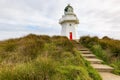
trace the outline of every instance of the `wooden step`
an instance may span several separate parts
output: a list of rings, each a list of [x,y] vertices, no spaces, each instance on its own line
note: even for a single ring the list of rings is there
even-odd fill
[[[85,58],[86,60],[93,64],[101,64],[102,62],[103,61],[96,58]]]
[[[109,72],[113,71],[113,68],[107,65],[101,64],[92,64],[90,65],[98,71],[101,72]]]
[[[120,76],[113,74],[109,72],[99,72],[99,73],[103,80],[120,80]]]
[[[92,54],[81,54],[83,57],[88,58],[96,58],[96,56]]]
[[[91,54],[91,51],[80,51],[81,53],[86,54]]]
[[[84,48],[80,48],[77,50],[82,51],[88,51],[90,49]]]

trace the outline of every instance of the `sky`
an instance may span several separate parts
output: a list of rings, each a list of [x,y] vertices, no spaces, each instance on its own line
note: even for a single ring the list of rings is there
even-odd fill
[[[78,32],[78,37],[80,36],[84,36],[86,35],[103,37],[104,36],[108,36],[115,39],[120,39],[120,0],[0,0],[0,40],[3,40],[11,38],[15,38],[27,35],[31,33],[41,35],[60,35],[61,29],[61,25],[59,24],[59,20],[62,16],[64,13],[64,9],[69,3],[74,8],[74,12],[77,16],[80,22],[80,23],[77,30]]]

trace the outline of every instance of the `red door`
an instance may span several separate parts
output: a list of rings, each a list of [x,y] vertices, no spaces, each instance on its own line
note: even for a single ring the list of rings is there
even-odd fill
[[[70,32],[70,40],[72,40],[72,32]]]

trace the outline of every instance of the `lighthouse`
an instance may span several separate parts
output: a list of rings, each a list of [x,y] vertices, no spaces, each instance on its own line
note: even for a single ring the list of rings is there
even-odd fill
[[[76,40],[77,38],[77,29],[79,22],[78,17],[77,19],[76,13],[75,15],[72,5],[71,7],[69,3],[65,8],[64,10],[64,14],[60,20],[59,21],[59,25],[60,23],[62,27],[61,31],[61,35],[64,36],[68,37],[70,40]]]

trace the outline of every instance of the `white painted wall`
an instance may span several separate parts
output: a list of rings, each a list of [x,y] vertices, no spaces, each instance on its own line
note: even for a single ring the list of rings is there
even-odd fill
[[[70,38],[70,32],[72,32],[73,39],[77,39],[77,30],[78,24],[76,24],[73,22],[68,22],[61,24],[62,26],[61,35],[64,36],[68,36],[66,37]]]

